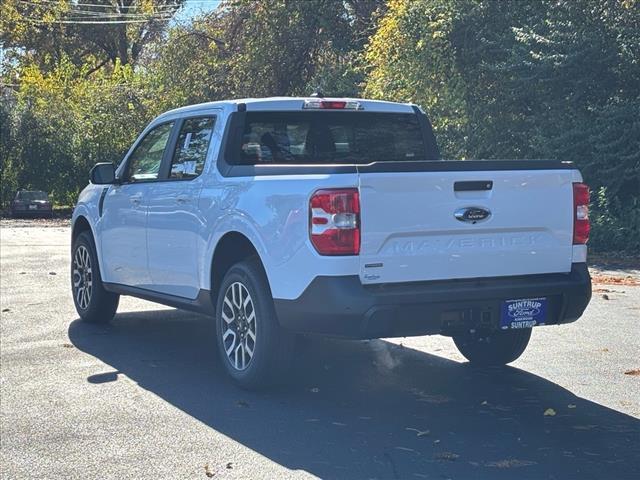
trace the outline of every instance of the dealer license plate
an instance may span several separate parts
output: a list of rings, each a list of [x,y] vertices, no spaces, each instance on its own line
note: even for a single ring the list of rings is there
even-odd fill
[[[534,298],[507,300],[502,302],[500,325],[501,329],[515,329],[530,328],[537,325],[544,325],[546,320],[548,302],[546,297]]]

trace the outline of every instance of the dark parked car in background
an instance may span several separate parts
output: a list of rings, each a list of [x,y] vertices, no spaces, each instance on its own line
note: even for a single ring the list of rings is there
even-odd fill
[[[21,190],[17,192],[15,197],[11,204],[11,211],[12,217],[27,216],[32,216],[53,217],[53,208],[47,193],[43,191],[31,191]]]

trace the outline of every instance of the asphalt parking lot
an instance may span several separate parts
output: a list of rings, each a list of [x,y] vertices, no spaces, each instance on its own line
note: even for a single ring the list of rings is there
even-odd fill
[[[632,479],[640,473],[640,286],[599,284],[584,318],[569,326],[536,328],[527,352],[510,367],[499,369],[473,369],[466,364],[449,339],[438,337],[352,342],[324,339],[305,339],[298,352],[289,385],[267,393],[246,393],[226,380],[212,345],[210,319],[125,297],[111,326],[86,325],[78,320],[69,291],[69,229],[66,221],[5,221],[0,222],[1,394],[1,477],[8,479],[34,478],[121,479],[207,478],[484,479]],[[638,270],[615,270],[603,274],[637,280]]]

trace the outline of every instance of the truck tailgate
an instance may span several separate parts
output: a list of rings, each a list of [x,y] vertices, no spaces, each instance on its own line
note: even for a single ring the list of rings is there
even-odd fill
[[[359,185],[361,201],[361,231],[360,278],[363,283],[387,283],[567,272],[571,271],[573,219],[572,183],[580,180],[578,171],[570,169],[462,170],[459,166],[451,171],[441,168],[435,171],[397,171],[369,171],[359,168]]]

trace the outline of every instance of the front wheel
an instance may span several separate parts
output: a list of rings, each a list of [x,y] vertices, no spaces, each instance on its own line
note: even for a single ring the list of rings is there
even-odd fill
[[[487,332],[476,332],[453,336],[454,343],[462,355],[473,364],[488,366],[505,365],[519,358],[526,348],[530,340],[532,329],[523,329]]]
[[[72,254],[71,281],[73,298],[77,313],[83,321],[94,323],[108,323],[116,313],[119,301],[119,295],[106,291],[102,283],[93,237],[88,231],[79,234],[73,243]]]
[[[257,259],[252,259],[235,264],[226,274],[221,284],[216,305],[216,336],[221,360],[226,371],[242,388],[251,389],[263,388],[282,381],[285,377],[289,366],[293,349],[293,336],[279,327],[268,283],[263,270]]]

